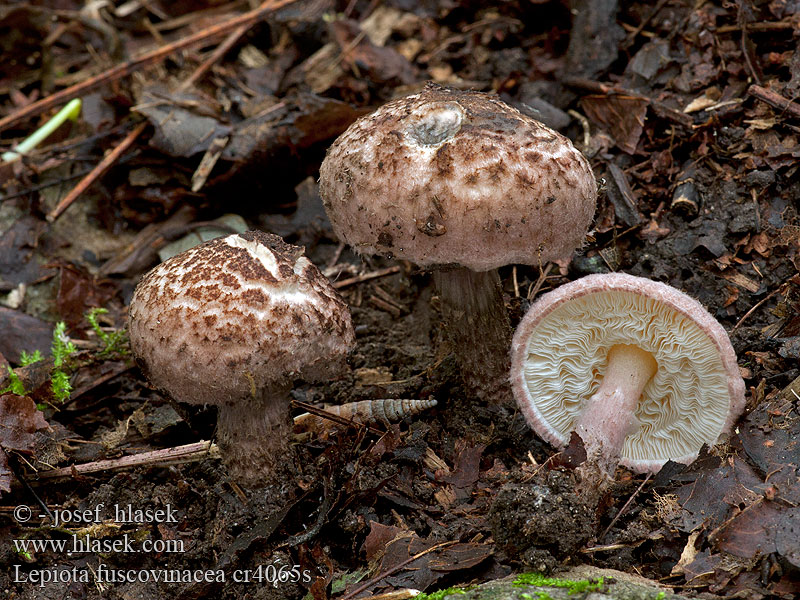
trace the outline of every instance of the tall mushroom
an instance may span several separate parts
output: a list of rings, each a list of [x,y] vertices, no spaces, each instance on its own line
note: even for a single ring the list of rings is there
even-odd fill
[[[726,433],[745,406],[744,383],[738,369],[735,353],[724,329],[696,300],[665,284],[624,274],[591,275],[562,286],[538,299],[522,320],[513,338],[511,378],[514,396],[527,421],[540,437],[557,446],[566,445],[571,431],[576,431],[585,442],[588,458],[609,474],[618,462],[638,472],[657,471],[667,460],[688,463],[694,460],[703,444],[714,444]]]
[[[288,393],[296,377],[313,382],[336,373],[355,340],[348,307],[319,270],[304,257],[302,248],[286,244],[280,237],[255,230],[212,240],[172,257],[145,275],[136,289],[129,308],[129,329],[132,350],[139,366],[153,385],[180,402],[218,405],[218,436],[221,453],[231,475],[245,484],[256,485],[270,481],[278,468],[289,461],[288,442],[292,430]]]
[[[399,257],[432,269],[441,299],[444,319],[465,383],[477,396],[501,401],[507,392],[507,354],[511,333],[496,268],[513,263],[540,265],[550,260],[568,259],[584,238],[596,209],[596,183],[589,164],[565,137],[489,95],[429,84],[421,93],[394,100],[352,124],[332,145],[320,169],[320,193],[336,234],[360,253]]]

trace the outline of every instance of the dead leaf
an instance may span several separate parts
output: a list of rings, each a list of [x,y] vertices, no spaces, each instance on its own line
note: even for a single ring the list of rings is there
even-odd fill
[[[634,154],[643,130],[645,117],[649,103],[647,99],[633,96],[613,95],[592,95],[582,98],[581,105],[587,116],[611,135],[620,149],[629,154]]]
[[[8,458],[5,451],[29,452],[33,451],[35,440],[35,432],[50,428],[42,414],[30,398],[13,394],[5,394],[0,396],[0,491],[9,492],[12,474],[8,466]]]
[[[19,364],[21,351],[25,351],[30,354],[39,349],[44,357],[49,355],[52,338],[53,326],[49,323],[25,313],[0,306],[0,353],[13,363]]]

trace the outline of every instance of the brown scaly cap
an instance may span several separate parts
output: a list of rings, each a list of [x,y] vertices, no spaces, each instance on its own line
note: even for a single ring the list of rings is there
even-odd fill
[[[131,347],[143,371],[153,385],[180,401],[199,404],[225,404],[245,400],[265,389],[288,386],[295,377],[314,381],[329,374],[352,346],[355,340],[348,307],[316,267],[303,256],[303,249],[285,243],[280,237],[257,231],[251,231],[205,242],[166,261],[147,274],[136,288],[129,310]]]
[[[529,425],[545,440],[557,446],[566,445],[586,402],[597,389],[604,375],[609,348],[617,343],[634,345],[650,353],[659,367],[644,390],[635,413],[640,426],[625,439],[620,463],[638,472],[657,471],[668,459],[685,463],[692,462],[703,444],[713,445],[729,431],[745,406],[745,384],[739,372],[734,350],[724,329],[700,303],[682,292],[665,284],[625,274],[614,273],[587,276],[562,286],[538,299],[521,321],[513,339],[511,377],[514,396]]]
[[[412,261],[422,266],[457,264],[480,272],[513,263],[532,264],[569,257],[583,240],[596,209],[596,182],[588,162],[567,138],[491,96],[477,92],[456,90],[429,83],[421,93],[395,100],[353,123],[332,145],[320,169],[320,193],[336,234],[361,253],[390,255]]]

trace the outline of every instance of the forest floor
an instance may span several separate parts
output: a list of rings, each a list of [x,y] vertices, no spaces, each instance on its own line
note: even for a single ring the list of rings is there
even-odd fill
[[[658,2],[511,0],[502,2],[321,0],[150,2],[89,3],[62,0],[0,6],[0,148],[9,151],[73,98],[82,99],[81,113],[21,160],[0,162],[0,585],[2,597],[18,599],[181,598],[343,598],[480,583],[516,573],[588,564],[637,574],[681,595],[728,598],[797,598],[800,585],[800,102],[800,4],[793,0]],[[602,183],[593,230],[569,265],[507,266],[500,273],[513,326],[537,296],[588,273],[618,271],[666,282],[701,301],[729,332],[747,388],[747,408],[730,439],[688,467],[670,463],[653,478],[618,469],[615,483],[595,506],[581,506],[569,467],[552,468],[554,449],[537,438],[514,407],[469,403],[444,335],[430,274],[405,261],[358,257],[335,239],[318,194],[318,170],[327,147],[354,119],[394,97],[418,90],[427,81],[490,92],[573,139]],[[298,384],[292,399],[317,406],[383,398],[435,399],[439,405],[405,421],[294,439],[297,476],[278,487],[249,490],[228,476],[213,449],[216,411],[178,404],[149,387],[130,355],[122,332],[134,286],[172,242],[190,243],[247,228],[270,231],[297,245],[332,280],[350,307],[358,341],[340,378],[321,385]],[[187,457],[175,459],[173,449],[189,445]]]

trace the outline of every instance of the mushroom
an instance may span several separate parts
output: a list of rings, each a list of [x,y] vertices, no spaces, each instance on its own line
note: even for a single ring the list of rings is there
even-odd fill
[[[320,168],[320,194],[336,235],[362,254],[377,254],[404,259],[433,270],[445,322],[465,383],[477,396],[502,401],[511,398],[507,381],[508,365],[507,350],[512,337],[497,268],[513,263],[540,265],[547,261],[568,259],[584,239],[596,208],[596,182],[588,162],[567,138],[488,94],[452,89],[429,83],[421,93],[394,100],[352,124],[331,146]]]
[[[288,444],[292,429],[289,407],[289,392],[296,377],[315,382],[336,373],[354,342],[354,333],[347,305],[315,266],[303,255],[303,249],[284,242],[280,237],[255,230],[212,240],[170,258],[145,275],[135,290],[129,309],[129,334],[134,357],[151,384],[182,403],[218,405],[218,436],[221,452],[230,474],[248,486],[268,483],[281,468],[291,462]]]
[[[735,353],[724,329],[697,301],[671,286],[639,277],[616,273],[587,276],[562,286],[538,299],[523,318],[513,338],[511,377],[514,396],[527,421],[540,437],[556,446],[566,446],[572,431],[576,431],[585,444],[588,459],[606,473],[612,472],[618,462],[636,472],[655,472],[668,460],[690,464],[704,444],[714,445],[730,428],[745,406],[744,384],[737,365]]]

